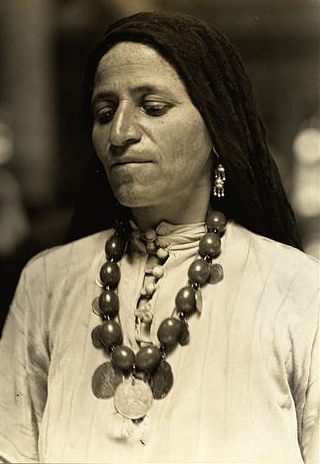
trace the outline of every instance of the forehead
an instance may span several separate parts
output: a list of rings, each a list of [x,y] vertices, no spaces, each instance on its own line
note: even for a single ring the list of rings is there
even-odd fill
[[[112,48],[100,59],[95,76],[95,84],[110,79],[121,76],[127,73],[128,76],[134,74],[136,78],[140,76],[143,77],[156,77],[161,80],[170,79],[170,81],[175,81],[183,85],[182,81],[173,66],[166,60],[154,49],[150,46],[143,44],[131,42],[122,42],[117,44]]]

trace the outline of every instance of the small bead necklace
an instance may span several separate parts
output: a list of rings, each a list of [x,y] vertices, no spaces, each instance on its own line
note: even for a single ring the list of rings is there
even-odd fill
[[[135,423],[139,423],[145,417],[152,405],[153,399],[162,399],[168,394],[173,384],[173,376],[171,366],[166,360],[168,354],[178,343],[182,346],[189,344],[189,338],[188,318],[196,311],[201,312],[201,287],[207,283],[216,283],[223,279],[223,270],[220,264],[211,261],[219,255],[221,250],[221,236],[225,230],[227,221],[223,213],[216,211],[209,211],[206,220],[206,232],[199,242],[198,256],[188,269],[188,283],[178,291],[175,300],[175,307],[171,317],[165,318],[158,327],[157,334],[160,348],[150,343],[140,347],[136,355],[130,347],[122,344],[123,338],[121,327],[116,318],[119,311],[119,301],[117,289],[120,278],[120,269],[118,264],[126,252],[130,234],[128,225],[119,221],[115,226],[115,232],[107,241],[105,245],[106,262],[102,266],[100,270],[100,279],[103,290],[99,297],[93,302],[93,311],[102,318],[102,324],[94,328],[92,332],[92,341],[94,346],[103,350],[108,354],[110,361],[104,363],[95,370],[92,379],[92,391],[96,397],[105,399],[114,397],[114,405],[117,412],[125,418],[130,419]],[[156,235],[150,231],[146,234],[147,252],[156,256],[162,265],[168,257],[168,252],[156,243]],[[159,266],[155,265],[152,274],[157,278],[161,277]],[[149,293],[150,298],[154,291],[154,287]]]

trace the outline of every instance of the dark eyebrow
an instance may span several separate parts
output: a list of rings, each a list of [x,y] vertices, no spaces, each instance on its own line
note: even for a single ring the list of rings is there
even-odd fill
[[[92,107],[93,107],[98,103],[101,101],[114,99],[116,98],[116,94],[114,92],[104,91],[99,91],[98,93],[94,94],[91,101]]]
[[[159,85],[141,84],[143,85],[134,86],[130,91],[133,95],[138,94],[138,95],[142,94],[151,93],[163,92],[163,93],[167,94],[167,97],[173,99],[173,95],[172,95],[170,90],[166,87]],[[113,100],[117,98],[117,93],[113,91],[102,90],[94,94],[92,100],[92,107],[101,101],[106,100]]]

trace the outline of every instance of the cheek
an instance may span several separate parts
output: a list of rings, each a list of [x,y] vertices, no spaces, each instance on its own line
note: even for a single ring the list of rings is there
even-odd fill
[[[105,150],[104,149],[106,145],[106,135],[101,129],[94,126],[92,130],[91,138],[96,154],[100,157],[102,156]]]
[[[188,134],[189,143],[194,145],[193,147],[206,153],[210,152],[212,148],[212,141],[209,133],[205,125],[202,120],[197,117],[195,122],[193,123],[189,129]]]
[[[98,143],[98,139],[97,130],[93,127],[92,131],[91,136],[92,143],[97,154],[98,154],[97,147]]]
[[[194,122],[183,126],[182,125],[178,126],[176,131],[172,133],[171,144],[173,147],[173,151],[174,155],[172,161],[182,161],[182,163],[190,165],[206,164],[210,156],[211,158],[212,141],[208,132],[202,121],[196,119]],[[170,139],[166,142],[170,144]]]
[[[182,145],[189,150],[195,149],[197,152],[202,151],[206,153],[210,152],[212,147],[212,141],[206,126],[199,112],[191,105],[187,109],[175,115],[174,119],[167,123],[164,131],[167,135],[168,143],[172,143],[173,147],[182,146]]]

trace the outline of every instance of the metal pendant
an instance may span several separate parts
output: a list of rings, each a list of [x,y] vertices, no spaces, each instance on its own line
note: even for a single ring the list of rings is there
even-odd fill
[[[201,289],[197,289],[196,292],[195,296],[196,306],[197,311],[201,314],[202,310],[203,303]]]
[[[107,399],[113,397],[116,389],[118,385],[122,383],[123,377],[122,371],[114,366],[109,362],[105,362],[96,369],[93,375],[92,380],[92,391],[94,395],[98,398]]]
[[[181,330],[179,338],[179,344],[182,346],[184,346],[188,344],[190,340],[190,336],[189,327],[187,321],[184,319],[182,319],[181,322]]]
[[[223,278],[224,276],[223,269],[221,265],[217,263],[213,264],[211,264],[210,269],[211,274],[210,277],[210,283],[216,283],[220,282]]]
[[[164,360],[162,360],[157,368],[151,377],[150,383],[152,391],[153,397],[155,399],[162,399],[168,394],[172,387],[173,383],[173,376],[171,367],[169,363]]]
[[[97,297],[93,300],[92,305],[92,309],[95,314],[101,317],[101,311],[99,305],[99,297]]]
[[[92,330],[91,336],[92,342],[95,348],[103,348],[104,346],[101,340],[101,325],[97,326]]]
[[[133,420],[143,418],[149,411],[152,405],[153,397],[151,389],[149,385],[141,380],[131,377],[124,380],[117,388],[114,395],[114,405],[119,414],[126,418]]]

